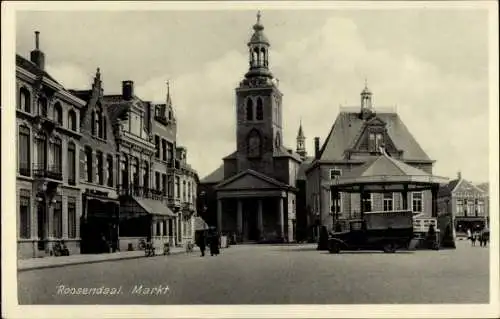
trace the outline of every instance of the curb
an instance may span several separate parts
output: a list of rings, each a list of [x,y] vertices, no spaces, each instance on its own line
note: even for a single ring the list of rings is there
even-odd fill
[[[127,260],[143,258],[166,257],[165,255],[156,255],[152,257],[147,257],[144,255],[139,255],[135,256],[126,256],[119,258],[114,259],[92,260],[83,261],[71,262],[60,264],[44,265],[21,268],[18,267],[17,271],[20,272],[41,269],[56,268],[68,266],[88,264],[108,262],[118,261],[123,260]],[[186,252],[184,251],[177,251],[175,252],[171,252],[169,256],[176,255]]]

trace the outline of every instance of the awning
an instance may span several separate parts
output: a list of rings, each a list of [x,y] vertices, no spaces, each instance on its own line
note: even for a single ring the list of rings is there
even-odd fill
[[[142,209],[144,209],[148,214],[162,216],[174,217],[177,215],[176,214],[172,212],[168,206],[160,201],[146,198],[142,198],[134,197],[133,198]]]

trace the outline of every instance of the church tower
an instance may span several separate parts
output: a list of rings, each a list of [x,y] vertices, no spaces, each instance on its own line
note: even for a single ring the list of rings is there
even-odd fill
[[[297,154],[299,154],[303,160],[307,157],[307,153],[305,145],[305,140],[306,138],[303,132],[302,124],[301,120],[300,123],[299,128],[296,140],[297,144],[296,146],[296,150]]]
[[[251,169],[273,176],[273,155],[282,150],[282,95],[270,70],[269,51],[270,43],[263,31],[264,27],[261,22],[261,15],[259,11],[256,23],[253,27],[253,34],[248,42],[249,68],[236,91],[237,129],[237,170],[241,171]]]

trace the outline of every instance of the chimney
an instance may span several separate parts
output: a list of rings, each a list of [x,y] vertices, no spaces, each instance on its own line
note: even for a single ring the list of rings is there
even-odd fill
[[[462,179],[462,175],[460,171],[457,173],[457,177],[459,180]]]
[[[320,139],[319,137],[315,137],[314,140],[315,157],[315,159],[318,159],[319,158],[320,146]]]
[[[35,31],[35,48],[34,50],[30,52],[30,60],[41,69],[44,70],[45,64],[45,56],[43,52],[38,48],[40,48],[39,43],[39,36],[40,32],[39,31]]]
[[[134,85],[133,81],[128,80],[126,81],[122,81],[122,95],[123,99],[128,100],[132,99],[132,98],[134,95]]]

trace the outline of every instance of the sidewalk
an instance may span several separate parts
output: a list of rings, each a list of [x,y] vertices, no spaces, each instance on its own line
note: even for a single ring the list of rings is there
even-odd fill
[[[154,257],[146,257],[144,251],[127,251],[123,252],[96,254],[77,254],[69,256],[35,258],[18,260],[17,264],[18,266],[18,271],[23,271],[36,269],[60,267],[71,265],[85,264],[121,260],[143,258],[154,258],[164,255],[158,255]],[[171,249],[170,255],[174,255],[186,252],[184,247],[175,247]]]

